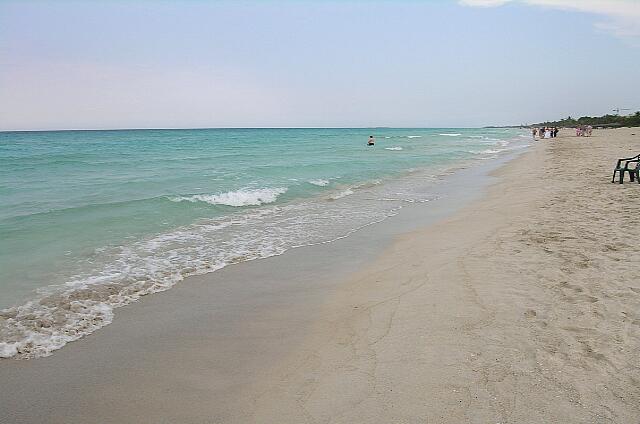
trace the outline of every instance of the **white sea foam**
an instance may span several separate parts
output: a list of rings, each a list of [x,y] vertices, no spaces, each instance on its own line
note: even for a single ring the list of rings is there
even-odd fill
[[[78,288],[59,293],[46,296],[18,307],[11,308],[0,311],[0,335],[4,341],[0,343],[0,358],[9,358],[17,355],[25,358],[32,357],[47,356],[51,352],[62,347],[67,343],[78,339],[112,322],[113,318],[113,307],[103,300],[93,300],[93,298],[99,299],[105,294],[88,288]],[[110,292],[112,287],[105,286],[104,290]],[[140,295],[148,294],[140,292]]]
[[[400,151],[404,149],[401,147],[397,147],[397,146],[395,147],[388,147],[384,149],[394,151]]]
[[[411,139],[414,138],[420,138],[423,136],[417,135],[410,135],[408,136],[406,137]]]
[[[224,205],[236,207],[249,206],[256,206],[275,202],[278,196],[286,192],[287,188],[263,188],[261,189],[244,189],[236,191],[231,191],[219,194],[199,194],[188,196],[173,197],[168,199],[175,202],[180,202],[184,201],[191,202],[203,202],[214,205]]]
[[[63,284],[48,287],[39,291],[34,299],[24,304],[0,310],[0,357],[14,357],[22,359],[47,356],[67,344],[112,323],[114,309],[134,302],[146,295],[167,290],[188,276],[212,272],[230,264],[278,255],[291,248],[332,241],[344,237],[357,229],[390,216],[401,206],[392,203],[383,207],[355,207],[351,202],[335,202],[327,205],[326,198],[311,201],[282,205],[268,205],[263,208],[251,209],[213,219],[208,219],[162,234],[140,240],[124,246],[101,248],[90,259],[91,269],[70,278]],[[345,189],[334,197],[340,198],[353,194],[358,186],[369,190],[379,187],[380,181],[373,181]]]
[[[414,199],[410,198],[394,197],[385,197],[387,198],[382,198],[376,199],[380,201],[391,202],[396,202],[417,203],[425,203],[429,202],[433,200],[437,200],[439,197],[428,198],[424,199]],[[402,193],[397,193],[400,194]]]
[[[486,142],[494,142],[501,141],[500,139],[489,137],[483,137],[483,141]]]
[[[353,194],[354,194],[354,191],[350,188],[345,190],[344,190],[332,196],[331,195],[331,199],[337,200]]]
[[[362,183],[351,186],[329,197],[329,198],[333,200],[337,200],[354,194],[358,190],[364,189],[365,190],[370,190],[382,184],[382,180],[376,179],[375,180],[371,180],[367,182]]]
[[[315,180],[310,180],[308,181],[310,184],[323,187],[329,185],[330,183],[328,180],[324,179],[313,179]]]
[[[442,136],[457,137],[458,137],[462,135],[463,134],[457,133],[443,133],[438,135]]]

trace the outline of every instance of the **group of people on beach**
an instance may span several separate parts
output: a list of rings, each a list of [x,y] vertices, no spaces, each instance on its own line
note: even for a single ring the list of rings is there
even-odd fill
[[[581,125],[583,126],[577,126],[576,129],[576,136],[580,137],[581,136],[591,136],[593,131],[593,127],[590,125],[586,125],[588,126]]]
[[[532,137],[535,139],[548,139],[557,137],[559,130],[557,127],[534,127],[531,129],[532,133]],[[576,132],[576,136],[581,137],[590,137],[593,132],[593,127],[590,125],[580,125],[575,128]]]
[[[535,127],[533,128],[532,129],[532,135],[534,139],[546,139],[555,138],[560,130],[556,127],[541,127],[539,128]]]

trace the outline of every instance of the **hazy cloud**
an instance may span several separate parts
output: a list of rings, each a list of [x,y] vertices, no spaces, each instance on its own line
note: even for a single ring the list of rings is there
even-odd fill
[[[640,1],[636,0],[460,0],[459,3],[463,5],[475,7],[494,7],[517,2],[534,6],[538,6],[596,14],[606,17],[606,21],[597,23],[596,27],[620,37],[640,37]]]
[[[0,130],[25,129],[96,128],[146,128],[222,126],[247,126],[256,122],[256,116],[262,120],[254,125],[266,125],[272,122],[279,122],[291,112],[283,104],[284,94],[281,89],[276,90],[246,76],[204,68],[178,69],[151,69],[117,66],[102,66],[84,63],[54,64],[33,64],[16,67],[5,67],[0,69],[0,89],[3,99],[0,103]],[[243,119],[246,115],[253,120]]]
[[[507,3],[511,1],[512,0],[460,0],[459,4],[460,3],[464,5],[470,6],[481,7],[489,7],[500,6]]]

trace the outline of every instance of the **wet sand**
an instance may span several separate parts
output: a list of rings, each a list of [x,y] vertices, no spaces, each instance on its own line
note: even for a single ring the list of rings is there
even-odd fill
[[[48,357],[32,361],[0,361],[0,422],[15,423],[469,423],[637,423],[640,419],[640,254],[635,246],[640,234],[637,219],[640,196],[640,184],[610,184],[615,158],[640,153],[640,128],[595,132],[592,138],[563,137],[538,143],[528,152],[494,172],[495,181],[485,194],[480,184],[465,174],[449,187],[464,194],[406,212],[403,218],[333,244],[294,250],[276,258],[234,266],[191,281],[120,310],[114,323]],[[482,193],[455,213],[447,213]]]

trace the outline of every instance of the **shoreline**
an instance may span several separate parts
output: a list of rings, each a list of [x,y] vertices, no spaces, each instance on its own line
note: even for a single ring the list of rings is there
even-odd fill
[[[425,203],[451,193],[438,186],[447,183],[452,173],[468,167],[482,168],[482,162],[504,161],[527,144],[518,136],[510,134],[512,138],[501,141],[495,138],[473,136],[491,141],[489,150],[468,150],[470,157],[454,162],[435,164],[421,168],[408,168],[401,172],[361,182],[341,182],[338,176],[328,190],[303,197],[276,201],[290,187],[264,189],[272,197],[260,209],[243,208],[211,218],[200,218],[190,223],[140,237],[128,243],[115,243],[111,246],[97,248],[105,253],[89,259],[69,257],[70,262],[92,264],[65,278],[63,274],[48,285],[27,291],[22,287],[15,287],[17,301],[11,302],[11,283],[9,287],[9,298],[1,302],[0,312],[8,321],[0,320],[0,358],[24,359],[48,356],[69,342],[78,340],[110,324],[120,307],[136,302],[140,297],[168,290],[190,276],[207,274],[235,263],[281,255],[291,249],[334,242],[394,217],[410,203]],[[177,203],[185,201],[208,204],[210,199],[194,199],[197,195],[186,195],[175,198],[157,197]],[[245,234],[254,233],[253,241],[234,228],[246,227]],[[295,225],[298,215],[306,215],[308,221]],[[484,148],[483,144],[473,143],[467,149]],[[122,267],[131,269],[128,273],[120,273]],[[126,278],[130,272],[136,273],[135,278]],[[71,253],[74,249],[69,242],[66,246]],[[420,137],[400,135],[401,139]],[[91,282],[95,279],[102,280],[98,285]],[[249,189],[244,195],[255,196]],[[241,192],[230,192],[236,198]],[[311,179],[307,184],[317,185]],[[9,280],[19,281],[15,276]]]
[[[516,150],[494,160],[480,161],[472,166],[466,165],[456,173],[439,177],[439,183],[426,189],[436,198],[428,203],[406,204],[398,215],[333,242],[290,249],[281,255],[235,264],[208,274],[188,277],[170,290],[141,298],[138,302],[119,308],[115,320],[98,331],[68,344],[50,356],[26,360],[0,359],[0,380],[10,382],[13,392],[0,395],[0,413],[12,414],[0,420],[38,422],[84,422],[91,417],[100,416],[103,422],[145,422],[145,416],[164,410],[168,402],[172,409],[183,409],[183,402],[170,403],[163,394],[155,393],[148,387],[164,387],[186,378],[196,378],[201,372],[212,376],[213,386],[208,388],[224,404],[234,403],[240,389],[250,383],[252,378],[268,371],[304,339],[306,330],[311,327],[327,297],[354,272],[382,253],[395,237],[443,218],[481,195],[492,179],[486,174],[524,151]],[[92,397],[94,392],[109,392],[110,404],[117,403],[123,412],[116,418],[112,409],[104,409],[103,399]],[[154,404],[139,412],[128,399],[133,393],[144,393],[145,404]],[[231,363],[233,368],[244,369],[247,375],[237,375],[215,382]],[[92,406],[87,410],[74,408],[72,399],[83,399],[82,404]],[[47,408],[30,409],[35,396]],[[215,352],[210,358],[203,357],[203,350]],[[152,422],[162,421],[164,414],[158,414]],[[217,411],[233,409],[219,404]],[[169,375],[157,376],[168,369],[174,371]],[[195,387],[184,395],[193,398]],[[57,391],[59,385],[74,389]],[[150,358],[153,364],[167,364],[162,367],[147,364]],[[183,363],[182,358],[189,358],[190,365]],[[191,422],[183,416],[178,421]],[[292,318],[294,325],[285,323]],[[131,381],[133,376],[142,382]]]
[[[591,250],[609,236],[620,244],[621,229],[638,236],[632,213],[640,203],[636,195],[627,205],[607,205],[604,200],[625,200],[635,185],[610,185],[611,155],[625,156],[625,129],[583,140],[566,137],[540,142],[484,178],[476,168],[461,171],[440,187],[457,190],[459,196],[405,208],[403,218],[331,244],[291,250],[280,256],[243,263],[186,281],[172,289],[123,308],[114,323],[48,357],[29,361],[0,361],[0,379],[14,389],[0,398],[0,421],[15,422],[261,422],[530,422],[533,416],[540,422],[627,422],[638,415],[639,394],[637,360],[640,285],[631,279],[639,255],[626,249]],[[573,167],[592,173],[557,175],[556,171]],[[564,201],[581,208],[567,216]],[[581,227],[599,221],[601,228]],[[589,236],[576,241],[575,231]],[[616,271],[615,286],[607,275]],[[385,248],[375,242],[393,240]]]

